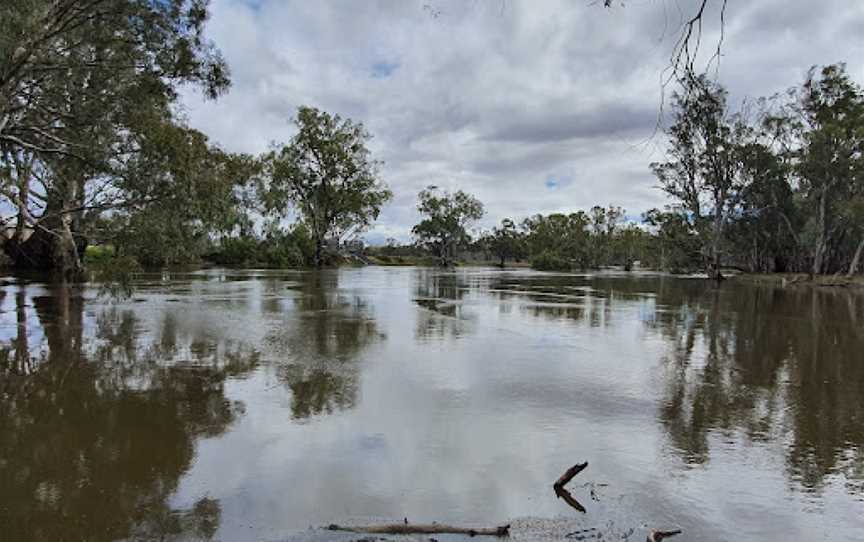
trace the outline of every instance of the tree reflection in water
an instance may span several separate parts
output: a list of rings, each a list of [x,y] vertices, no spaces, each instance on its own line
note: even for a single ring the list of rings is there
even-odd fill
[[[6,312],[15,312],[13,336],[0,347],[0,510],[0,521],[7,539],[80,540],[211,538],[219,525],[220,503],[204,497],[188,510],[173,510],[168,501],[193,459],[196,439],[223,433],[242,411],[242,405],[228,401],[223,393],[226,377],[253,369],[258,360],[256,353],[223,345],[219,353],[191,364],[167,363],[161,355],[172,343],[163,329],[162,343],[148,344],[140,339],[135,313],[108,308],[89,319],[85,314],[83,292],[73,287],[56,286],[40,293],[38,287],[18,286],[12,303],[4,299]]]
[[[843,474],[849,491],[860,492],[864,485],[864,365],[861,361],[864,350],[864,296],[856,292],[829,289],[760,287],[731,282],[715,288],[702,281],[653,276],[618,277],[533,274],[525,277],[507,276],[489,282],[489,294],[500,302],[516,303],[523,314],[555,320],[574,320],[594,326],[616,326],[615,318],[626,313],[626,305],[637,308],[642,325],[664,340],[666,353],[660,361],[663,372],[658,418],[675,453],[685,462],[696,465],[710,461],[713,435],[739,436],[755,443],[779,443],[784,447],[788,476],[806,490],[820,490],[832,475]]]
[[[338,273],[333,271],[305,274],[296,287],[295,311],[290,313],[284,325],[268,335],[266,341],[280,360],[277,366],[278,377],[291,389],[291,411],[293,419],[301,419],[351,408],[356,405],[359,385],[359,356],[366,348],[383,339],[369,307],[359,294],[340,291],[338,283]]]
[[[463,301],[472,286],[476,290],[482,283],[470,284],[463,273],[443,273],[433,270],[418,270],[415,274],[415,294],[414,303],[423,309],[419,312],[415,336],[421,340],[438,340],[446,338],[456,338],[464,335],[469,331],[473,316],[465,308]]]
[[[657,304],[681,308],[661,313],[656,323],[672,346],[667,361],[666,400],[659,416],[672,442],[688,462],[701,463],[709,459],[711,432],[739,430],[754,442],[788,438],[786,459],[790,476],[805,488],[818,490],[830,475],[842,473],[860,489],[864,471],[864,409],[860,398],[864,396],[864,368],[860,356],[864,349],[864,335],[860,330],[864,308],[864,298],[852,293],[813,289],[785,290],[754,287],[745,293],[723,290],[687,297],[667,290]]]

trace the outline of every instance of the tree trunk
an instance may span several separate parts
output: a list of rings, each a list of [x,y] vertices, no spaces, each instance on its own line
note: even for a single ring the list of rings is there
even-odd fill
[[[714,220],[709,267],[709,278],[713,280],[719,281],[723,279],[721,272],[721,256],[720,245],[723,232],[723,219],[718,210]]]
[[[321,268],[323,265],[322,251],[323,247],[323,240],[316,236],[315,243],[314,260],[314,264],[316,268]]]
[[[73,212],[75,208],[77,184],[71,183],[64,189],[58,187],[56,196],[48,200],[43,218],[37,221],[31,233],[19,221],[15,235],[4,244],[3,250],[11,260],[14,268],[21,271],[49,272],[64,280],[81,280],[83,271],[80,250],[72,230]],[[19,213],[25,214],[25,210],[19,209]]]
[[[851,277],[855,275],[857,271],[864,248],[864,238],[859,243],[856,250],[852,261],[850,265],[847,273],[847,277]]]
[[[822,272],[824,257],[826,250],[826,226],[827,186],[823,186],[821,192],[819,204],[819,234],[815,250],[811,272],[812,275],[816,275]]]

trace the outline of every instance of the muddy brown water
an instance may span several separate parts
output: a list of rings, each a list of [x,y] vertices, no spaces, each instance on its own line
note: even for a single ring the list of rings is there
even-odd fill
[[[558,539],[578,529],[597,529],[607,539],[644,540],[646,528],[682,528],[685,533],[674,540],[863,540],[864,524],[864,296],[847,290],[785,289],[728,282],[717,288],[699,280],[644,274],[567,275],[474,268],[447,272],[428,269],[368,267],[315,272],[213,270],[141,276],[130,300],[110,299],[93,287],[64,287],[6,278],[0,298],[0,540],[218,539],[241,540],[329,539],[333,534],[309,529],[326,524],[402,520],[484,526],[513,522],[515,539]],[[584,460],[590,465],[569,487],[588,512],[580,514],[555,497],[550,485],[567,467]]]

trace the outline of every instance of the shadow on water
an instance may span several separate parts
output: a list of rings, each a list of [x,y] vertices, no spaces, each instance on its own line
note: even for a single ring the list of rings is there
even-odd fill
[[[193,460],[196,439],[222,434],[243,411],[243,405],[229,401],[223,391],[227,376],[248,371],[258,362],[254,353],[235,350],[201,356],[184,364],[165,365],[162,353],[176,348],[178,339],[170,320],[166,318],[160,343],[140,344],[134,313],[107,308],[95,314],[95,322],[87,322],[83,290],[59,286],[44,289],[21,284],[3,302],[5,327],[12,327],[11,338],[0,347],[0,522],[8,540],[85,540],[211,538],[220,523],[220,502],[204,497],[187,510],[172,509],[168,500]],[[86,335],[92,327],[95,336]]]

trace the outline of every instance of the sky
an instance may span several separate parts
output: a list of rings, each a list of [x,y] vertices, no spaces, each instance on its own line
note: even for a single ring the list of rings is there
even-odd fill
[[[668,203],[648,165],[663,158],[664,136],[656,130],[664,94],[660,83],[682,21],[698,9],[699,0],[627,0],[607,9],[598,0],[212,0],[208,36],[222,52],[232,73],[232,89],[214,102],[192,89],[183,90],[181,110],[187,121],[227,151],[260,153],[274,142],[287,142],[295,132],[292,120],[298,106],[309,105],[362,122],[374,137],[369,145],[375,158],[384,162],[379,175],[395,194],[365,238],[374,245],[391,236],[405,242],[419,217],[416,207],[418,191],[429,185],[472,193],[484,203],[487,213],[478,227],[490,227],[507,216],[518,220],[535,213],[568,212],[608,204],[624,207],[629,218]],[[728,0],[719,67],[713,65],[709,73],[730,90],[730,105],[779,92],[803,81],[809,66],[845,62],[853,79],[864,84],[864,0]],[[703,25],[703,47],[713,53],[720,39],[719,0],[712,0]]]

